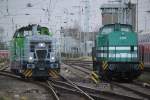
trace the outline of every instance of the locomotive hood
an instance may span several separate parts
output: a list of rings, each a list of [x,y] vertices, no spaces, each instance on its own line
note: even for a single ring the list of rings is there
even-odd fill
[[[109,45],[115,45],[113,46],[117,45],[120,46],[118,45],[122,46],[125,45],[123,46],[132,45],[137,45],[138,40],[137,39],[137,34],[133,32],[127,32],[117,31],[119,32],[115,31],[117,32],[112,32],[108,35]]]

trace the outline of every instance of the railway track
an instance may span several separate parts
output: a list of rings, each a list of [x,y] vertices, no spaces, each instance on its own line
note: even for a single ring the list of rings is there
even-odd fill
[[[50,80],[50,84],[56,89],[58,89],[55,91],[61,91],[59,92],[63,91],[64,94],[65,91],[74,93],[85,97],[85,100],[125,100],[123,99],[132,100],[142,100],[140,99],[128,96],[126,96],[118,94],[111,92],[98,90],[88,87],[80,85],[78,85],[63,77],[62,80],[57,81],[55,80]],[[94,99],[91,99],[92,98]]]
[[[77,99],[80,100],[125,100],[123,99],[132,100],[149,100],[150,96],[150,95],[143,92],[145,90],[140,89],[138,90],[143,90],[141,91],[139,91],[129,87],[125,84],[126,85],[123,85],[119,83],[109,83],[120,88],[124,89],[124,90],[132,92],[138,95],[143,98],[138,98],[130,96],[119,94],[107,91],[103,91],[89,87],[77,84],[74,82],[73,82],[67,78],[64,78],[66,77],[60,75],[60,79],[52,79],[48,80],[45,82],[39,82],[30,80],[26,80],[19,77],[21,76],[17,76],[11,73],[12,72],[5,71],[5,67],[4,69],[0,71],[0,74],[3,75],[8,76],[14,78],[16,78],[23,81],[33,82],[35,84],[40,85],[44,87],[50,91],[50,95],[52,95],[54,100],[64,100],[71,99],[67,97],[75,96],[75,100]],[[75,68],[81,71],[83,71],[84,70],[86,74],[89,74],[91,71],[87,69],[81,68],[81,66],[76,66],[76,65],[72,68]],[[140,84],[140,83],[132,84],[128,84],[130,85],[142,86]],[[144,86],[143,89],[145,89]],[[143,87],[139,87],[141,88]],[[150,90],[146,90],[148,91]],[[150,92],[146,92],[148,93]]]
[[[148,84],[144,85],[145,83],[146,82],[132,81],[134,82],[122,85],[122,83],[117,83],[113,82],[109,84],[112,84],[114,88],[115,86],[117,88],[118,87],[124,89],[122,90],[133,92],[135,94],[136,94],[141,97],[142,100],[144,99],[145,100],[149,100],[150,99],[150,95],[149,94],[150,90],[148,89],[150,89],[150,85]],[[73,64],[76,62],[72,63],[71,61],[71,63],[67,63],[70,67],[71,65],[71,67],[84,72],[88,74],[92,71],[91,70],[83,66],[82,65],[83,64],[84,64],[84,62],[81,62],[80,63],[82,63],[80,66],[79,61],[78,63],[79,65],[78,67],[77,64]],[[132,85],[132,88],[128,86],[128,85]],[[145,91],[146,89],[147,93]],[[132,99],[134,100],[133,97]],[[83,68],[80,68],[81,67]]]
[[[12,73],[8,71],[3,71],[5,70],[1,71],[0,70],[0,75],[6,76],[9,77],[16,79],[20,81],[29,82],[35,84],[39,86],[41,86],[47,90],[48,90],[50,95],[52,95],[53,99],[56,100],[60,100],[58,99],[57,98],[54,92],[53,93],[53,88],[51,88],[51,86],[45,83],[41,82],[34,81],[30,80],[26,80],[22,78],[19,76],[15,75]]]
[[[64,63],[71,65],[81,66],[87,69],[92,70],[92,68],[87,66],[91,66],[92,65],[92,61],[88,61],[74,60],[65,60]],[[145,65],[144,71],[146,72],[150,72],[150,68],[149,65]]]
[[[80,63],[88,64],[92,64],[92,61],[88,61],[78,60],[65,60],[62,62],[69,63],[75,63],[78,64],[76,63],[82,64]]]
[[[49,85],[50,83],[52,87],[53,86],[56,90],[56,91],[60,91],[59,93],[60,95],[63,89],[64,91],[63,90],[63,94],[65,90],[66,91],[68,91],[70,93],[79,95],[79,98],[81,95],[83,99],[84,98],[83,100],[95,100],[93,98],[82,90],[70,80],[60,75],[60,78],[58,82],[58,80],[50,79],[49,81]]]
[[[144,99],[142,100],[149,100],[150,98],[150,93],[149,95],[150,90],[144,87],[142,87],[133,83],[132,84],[126,83],[120,83],[112,82],[113,85],[124,89],[128,91],[130,91],[138,95]]]
[[[92,62],[90,61],[83,61],[83,62],[79,60],[74,60],[76,61],[70,60],[72,61],[68,60],[70,61],[65,61],[64,64],[68,65],[78,70],[80,70],[85,73],[88,74],[90,74],[92,70],[92,66],[91,68]]]
[[[85,91],[86,91],[90,94],[92,95],[92,93],[95,98],[97,97],[103,100],[126,100],[124,99],[131,100],[142,100],[142,99],[130,96],[126,95],[124,95],[112,92],[108,91],[104,91],[96,89],[95,89],[88,87],[80,85],[78,85],[79,87]]]
[[[150,89],[150,82],[147,82],[139,80],[135,80],[134,82],[133,80],[133,84],[141,87],[144,88]]]
[[[22,78],[19,76],[13,74],[13,73],[6,71],[2,70],[4,71],[0,71],[0,75],[6,76],[17,79],[18,80],[28,82],[35,83],[33,84],[39,85],[43,87],[49,91],[50,91],[50,95],[52,95],[54,100],[69,100],[71,99],[65,99],[67,98],[71,96],[71,95],[75,95],[77,97],[74,97],[79,99],[77,100],[95,100],[92,97],[83,91],[77,86],[69,80],[65,78],[62,75],[61,77],[61,81],[59,80],[60,81],[52,80],[47,80],[46,82],[42,82],[30,80],[26,80]],[[76,100],[77,99],[73,99],[71,100]],[[65,93],[65,97],[64,95]],[[82,95],[82,99],[81,97]]]
[[[144,70],[146,72],[150,72],[150,67],[145,67]]]
[[[50,90],[50,94],[54,95],[53,96],[53,99],[56,100],[69,100],[71,99],[65,99],[67,98],[71,96],[71,95],[75,95],[77,97],[74,97],[79,99],[77,100],[95,100],[92,97],[83,91],[77,86],[69,80],[63,77],[64,76],[59,76],[62,77],[58,80],[60,81],[52,80],[48,80],[45,82],[34,81],[30,80],[26,80],[22,78],[19,76],[15,75],[12,73],[8,71],[2,70],[0,71],[0,75],[2,75],[17,79],[22,81],[29,82],[45,87],[49,92]],[[71,100],[76,100],[77,99],[73,99]],[[61,82],[60,80],[61,78]],[[82,99],[81,97],[82,95]]]

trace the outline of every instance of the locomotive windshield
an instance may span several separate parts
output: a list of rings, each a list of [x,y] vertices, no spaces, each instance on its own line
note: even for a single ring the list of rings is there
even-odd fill
[[[100,29],[100,33],[103,34],[108,34],[114,31],[119,31],[128,32],[132,32],[132,27],[130,25],[118,24],[109,24],[111,25],[106,25],[102,28]]]
[[[132,30],[130,26],[124,26],[123,24],[120,28],[120,31],[128,32],[132,32]]]
[[[113,30],[117,31],[130,32],[132,32],[132,26],[123,24],[115,24],[115,28],[114,26],[115,29]]]
[[[109,34],[109,33],[114,31],[114,27],[112,26],[106,26],[101,29],[101,34]]]

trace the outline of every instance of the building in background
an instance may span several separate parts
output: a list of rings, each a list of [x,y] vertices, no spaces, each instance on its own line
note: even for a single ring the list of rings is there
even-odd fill
[[[102,25],[109,24],[117,23],[128,24],[132,25],[135,30],[136,28],[136,4],[131,4],[130,2],[128,3],[121,2],[119,3],[103,4],[100,9],[102,10]]]
[[[92,47],[94,46],[95,37],[97,33],[98,32],[82,32],[78,29],[76,28],[72,28],[64,29],[66,28],[61,28],[61,48],[62,56],[73,57],[86,56],[90,56],[92,51]]]

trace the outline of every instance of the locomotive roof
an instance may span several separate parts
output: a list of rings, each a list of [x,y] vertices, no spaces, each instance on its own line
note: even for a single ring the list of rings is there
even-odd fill
[[[117,26],[125,26],[130,27],[133,32],[133,28],[132,25],[128,24],[125,24],[115,23],[113,24],[107,24],[101,27],[100,29],[102,29],[109,26],[111,27],[111,26],[115,28],[120,28]]]
[[[22,31],[27,30],[25,31],[32,30],[32,27],[36,25],[37,24],[33,24],[31,25],[25,26],[18,29],[16,30],[18,31]],[[38,28],[42,26],[38,25],[37,25]]]
[[[114,24],[107,24],[102,27],[114,25],[117,25],[128,26],[132,27],[132,25],[128,24],[124,24],[116,23]]]
[[[13,37],[17,37],[18,34],[24,34],[20,32],[27,31],[31,31],[33,28],[33,26],[37,25],[37,29],[40,30],[40,28],[44,28],[49,29],[47,27],[43,27],[39,25],[35,24],[30,25],[26,26],[20,28],[15,31],[17,32],[15,32]],[[48,35],[48,34],[47,33],[47,35]]]

